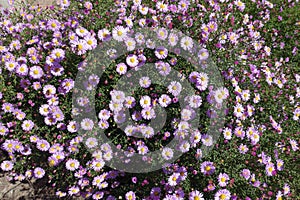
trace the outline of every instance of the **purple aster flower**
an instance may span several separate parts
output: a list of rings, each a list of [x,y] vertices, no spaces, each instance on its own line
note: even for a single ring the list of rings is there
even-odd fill
[[[39,66],[33,66],[32,68],[31,66],[29,73],[30,77],[32,77],[34,79],[40,79],[44,74],[44,73],[41,67]]]
[[[215,169],[214,164],[213,166],[213,162],[206,161],[202,163],[201,166],[201,172],[205,175],[210,175],[214,173]]]
[[[204,200],[203,196],[204,195],[197,190],[193,190],[195,191],[190,192],[189,196],[189,200]]]
[[[164,40],[168,37],[168,33],[167,29],[163,28],[159,28],[161,29],[158,29],[157,34],[158,39],[163,40]]]
[[[159,200],[161,195],[161,189],[159,187],[155,187],[151,189],[150,196],[153,200]]]
[[[127,56],[126,61],[126,62],[129,66],[133,68],[137,66],[139,63],[138,57],[136,55],[132,54],[131,54]]]
[[[23,121],[22,125],[22,129],[25,131],[29,131],[33,129],[34,125],[34,123],[30,120],[27,120]]]
[[[201,49],[198,53],[198,57],[200,61],[207,60],[208,56],[209,58],[209,53],[207,49]]]
[[[164,47],[159,47],[157,48],[156,48],[155,52],[154,52],[156,57],[159,59],[165,59],[166,58],[168,54],[168,50]]]
[[[151,79],[148,77],[142,77],[141,79],[140,77],[139,83],[141,87],[146,88],[150,87],[151,83]]]
[[[231,195],[230,191],[229,191],[226,189],[221,189],[223,190],[219,190],[215,195],[215,200],[230,200]]]

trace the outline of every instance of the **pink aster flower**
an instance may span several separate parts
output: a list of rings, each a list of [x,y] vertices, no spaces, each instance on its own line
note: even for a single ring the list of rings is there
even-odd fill
[[[45,174],[45,170],[39,167],[36,167],[33,172],[34,173],[34,177],[38,179],[42,178],[42,176],[43,178]]]
[[[125,63],[119,63],[116,68],[116,70],[118,73],[118,74],[122,75],[126,74],[127,70],[127,67]]]
[[[12,170],[14,165],[13,162],[6,160],[4,160],[1,164],[1,169],[4,171],[11,171]]]
[[[136,196],[134,192],[132,191],[130,191],[125,194],[125,199],[128,200],[135,200],[136,198]]]

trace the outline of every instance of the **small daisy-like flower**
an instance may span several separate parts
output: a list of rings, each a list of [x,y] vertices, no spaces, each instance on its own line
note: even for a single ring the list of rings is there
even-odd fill
[[[249,150],[247,146],[243,144],[242,143],[239,147],[239,150],[241,154],[246,154],[244,153],[248,152],[248,150]]]
[[[137,149],[139,154],[144,155],[148,153],[148,147],[144,145],[140,145],[140,147],[139,145]]]
[[[93,160],[92,165],[93,171],[94,169],[97,173],[98,172],[104,167],[105,163],[102,159],[98,160]]]
[[[80,27],[75,30],[75,31],[78,36],[83,37],[88,36],[86,35],[90,34],[88,30],[82,27]]]
[[[182,48],[185,50],[186,50],[190,51],[193,47],[193,42],[192,38],[188,37],[184,37],[182,38],[180,43]]]
[[[44,73],[41,67],[39,66],[34,66],[30,68],[29,74],[32,78],[36,79],[40,79],[44,74]]]
[[[103,159],[106,161],[110,161],[111,160],[113,156],[112,155],[112,151],[108,151],[103,154]]]
[[[180,174],[179,173],[175,173],[171,175],[168,180],[168,184],[171,186],[176,186],[179,182],[180,178]]]
[[[59,61],[65,58],[65,52],[61,49],[54,49],[53,51],[52,49],[51,56],[51,57],[55,58],[54,59]]]
[[[23,121],[22,125],[22,129],[25,131],[31,131],[33,129],[34,125],[34,123],[30,120],[27,120]]]
[[[150,138],[154,136],[154,129],[151,127],[148,126],[144,128],[141,130],[141,132],[145,138]]]
[[[157,1],[156,7],[159,11],[163,12],[167,12],[168,10],[168,5],[160,1],[158,3]]]
[[[126,126],[126,127],[124,131],[127,136],[132,136],[135,132],[136,131],[136,127],[131,125],[130,125]]]
[[[132,38],[128,38],[125,40],[125,44],[127,48],[127,51],[133,51],[135,49],[136,45],[136,41]]]
[[[136,102],[135,101],[134,97],[130,96],[129,96],[125,98],[124,102],[124,106],[127,108],[133,108],[134,107]]]
[[[84,39],[86,42],[86,49],[89,50],[95,49],[97,46],[97,42],[96,38],[92,37],[94,36],[89,35],[84,38]]]
[[[106,41],[110,39],[111,38],[111,34],[109,30],[105,29],[102,29],[98,31],[98,38],[102,41]]]
[[[177,45],[178,41],[178,37],[177,34],[173,33],[170,33],[168,41],[168,44],[173,47]]]
[[[218,181],[220,186],[223,187],[224,187],[228,184],[229,176],[228,175],[224,173],[220,173],[218,177]]]
[[[199,143],[201,139],[201,133],[197,130],[195,130],[192,134],[190,138],[190,141],[193,147],[194,147],[198,144],[196,143]]]
[[[273,176],[276,172],[275,167],[273,163],[268,163],[265,168],[266,174],[268,176]]]
[[[148,77],[143,77],[141,78],[140,78],[139,82],[140,86],[144,88],[148,88],[151,84],[151,79]]]
[[[9,129],[5,127],[5,126],[0,123],[0,135],[3,136],[7,135],[9,131]]]
[[[44,94],[46,98],[51,98],[56,92],[56,88],[52,85],[45,85],[43,88],[43,94]]]
[[[200,61],[207,60],[209,56],[209,53],[207,49],[201,49],[198,53],[198,57]]]
[[[136,33],[135,35],[135,39],[138,44],[143,44],[145,41],[144,35],[141,33]]]
[[[4,171],[11,171],[12,170],[14,165],[11,161],[6,160],[2,162],[1,165],[1,169]]]
[[[104,109],[100,111],[98,115],[99,119],[106,120],[108,120],[110,118],[111,112],[109,110],[105,109]]]
[[[140,100],[140,104],[142,108],[146,108],[150,106],[151,104],[151,98],[148,96],[142,96]]]
[[[234,115],[239,118],[240,117],[242,117],[244,112],[244,109],[242,105],[238,103],[234,108]]]
[[[178,96],[180,93],[182,89],[182,87],[180,83],[176,81],[172,81],[168,87],[168,91],[174,96]]]
[[[184,108],[186,109],[182,109],[181,114],[181,119],[185,121],[188,121],[192,119],[193,115],[193,114],[192,110],[188,109]]]
[[[13,104],[9,103],[3,103],[2,108],[2,110],[6,113],[11,113],[12,112],[14,108]]]
[[[128,29],[123,27],[124,26],[116,26],[112,31],[112,35],[115,40],[120,41],[126,40],[124,39],[128,37],[127,36]]]
[[[173,158],[173,150],[171,148],[165,147],[164,149],[163,147],[162,156],[165,160],[169,160]]]
[[[125,99],[125,93],[122,91],[116,90],[114,90],[110,92],[111,98],[113,102],[119,103],[123,103]]]
[[[128,200],[135,200],[136,198],[136,196],[134,192],[132,191],[130,191],[125,194],[125,199]]]
[[[284,162],[283,160],[279,159],[277,160],[276,161],[276,167],[278,171],[282,171],[283,170]]]
[[[122,75],[126,74],[127,70],[127,67],[125,63],[119,63],[116,68],[116,70],[118,73],[118,74]]]
[[[121,103],[112,102],[112,100],[109,105],[110,110],[114,112],[118,112],[122,110],[123,106]]]
[[[192,95],[189,99],[188,104],[189,102],[189,106],[191,106],[193,108],[199,108],[202,104],[202,100],[201,96],[197,95]]]
[[[223,190],[219,190],[215,195],[214,199],[217,200],[230,200],[231,194],[227,189],[221,189]]]
[[[114,121],[119,124],[124,123],[126,120],[126,115],[124,111],[122,111],[114,113],[114,115],[113,118],[114,116]]]
[[[43,178],[45,174],[45,170],[39,167],[38,167],[34,169],[33,174],[34,172],[34,177],[38,179],[42,178],[42,176]]]
[[[66,169],[71,170],[69,171],[74,171],[79,168],[80,163],[79,162],[78,160],[74,159],[69,159],[66,163]]]
[[[284,194],[284,195],[288,195],[290,192],[290,186],[287,184],[285,184],[283,188]]]
[[[161,96],[158,101],[161,107],[167,107],[172,101],[172,100],[168,95],[165,94],[161,95]]]
[[[230,128],[226,127],[223,131],[224,138],[228,140],[230,140],[232,137],[232,130]]]
[[[201,166],[201,172],[205,175],[210,175],[214,173],[215,169],[215,168],[212,162],[206,161],[202,163]]]
[[[190,143],[187,141],[182,141],[179,146],[179,150],[184,153],[188,152],[190,148]]]
[[[68,195],[72,195],[71,196],[79,193],[80,191],[79,187],[75,186],[71,186],[73,187],[70,187],[68,193],[70,194]]]
[[[234,2],[234,3],[238,8],[241,12],[242,11],[245,9],[245,3],[241,2],[243,1],[237,0],[235,1]]]
[[[195,72],[191,72],[189,76],[189,81],[192,83],[196,83],[198,78],[199,78],[199,74],[200,76],[199,72],[193,71]]]
[[[138,57],[136,55],[132,54],[128,55],[126,59],[126,63],[131,67],[136,67],[139,63]]]
[[[87,146],[87,147],[91,149],[97,146],[98,144],[98,142],[96,138],[88,138],[85,143]]]
[[[155,52],[154,52],[156,57],[159,59],[165,59],[168,55],[168,50],[164,47],[160,47],[156,48]]]
[[[168,37],[168,33],[167,29],[163,28],[159,28],[157,31],[157,35],[158,39],[163,40],[164,40]]]
[[[88,131],[92,130],[94,126],[94,122],[90,119],[88,118],[86,118],[82,120],[80,126],[81,124],[82,129]]]
[[[202,193],[201,193],[197,190],[190,192],[189,196],[189,200],[204,200],[203,195]]]
[[[50,144],[45,140],[38,140],[36,146],[37,144],[37,148],[42,151],[48,151],[49,147],[50,149]]]
[[[72,133],[77,132],[78,128],[78,124],[74,121],[73,121],[69,122],[69,123],[67,127],[67,130]]]
[[[149,8],[145,6],[141,5],[139,7],[139,12],[143,15],[147,15],[147,14],[149,10]]]
[[[102,192],[98,191],[94,193],[92,197],[94,200],[98,200],[103,198],[104,196],[104,192]]]
[[[28,69],[27,65],[25,64],[20,64],[22,65],[18,65],[16,68],[16,73],[21,76],[26,76],[27,75],[29,70]]]
[[[298,144],[295,140],[291,139],[290,138],[290,142],[289,140],[291,147],[292,145],[292,150],[295,151],[299,150]]]
[[[160,74],[163,76],[167,76],[170,72],[171,70],[171,68],[169,64],[161,61],[159,61],[155,63],[156,69],[158,69]]]

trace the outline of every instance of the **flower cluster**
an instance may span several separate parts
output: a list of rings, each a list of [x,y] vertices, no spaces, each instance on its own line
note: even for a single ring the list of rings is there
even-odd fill
[[[8,10],[1,10],[0,19],[0,144],[1,150],[0,168],[10,181],[20,181],[43,180],[49,187],[54,189],[58,198],[77,196],[93,199],[199,199],[268,199],[297,198],[299,180],[298,169],[300,134],[300,86],[298,41],[300,23],[295,16],[300,7],[295,1],[272,3],[266,0],[246,1],[237,0],[175,1],[110,0],[106,2],[61,0],[57,5],[45,8],[26,5]],[[117,58],[118,49],[113,47],[105,53],[115,59],[101,77],[95,73],[89,75],[81,86],[86,93],[95,90],[95,99],[98,121],[86,116],[80,121],[74,119],[92,111],[90,99],[84,95],[72,102],[72,95],[79,92],[75,81],[77,72],[90,71],[86,58],[112,40],[121,44],[128,53]],[[129,163],[135,154],[141,155],[142,160],[150,165],[157,162],[149,156],[156,149],[161,149],[161,161],[171,161],[179,151],[183,155],[171,164],[167,164],[160,170],[146,174],[132,174],[105,166],[117,157],[113,144],[119,150],[124,150],[124,155],[118,155],[122,162]],[[136,72],[143,75],[136,80],[125,84],[126,90],[114,88],[115,84],[125,76],[129,81]],[[106,135],[113,143],[102,143],[94,133],[95,129]],[[137,28],[149,28],[155,32],[154,40],[141,32],[136,32]],[[224,124],[213,123],[220,117],[220,112],[226,115]],[[215,75],[220,73],[225,84],[220,87]],[[186,82],[196,91],[192,94],[187,94]],[[166,145],[173,140],[177,141],[174,149]],[[179,72],[174,80],[169,79],[173,71]],[[157,76],[162,77],[162,86],[157,83]],[[103,67],[106,63],[97,63],[97,69]],[[212,61],[216,63],[218,70],[213,70]],[[212,135],[209,126],[217,127]],[[154,71],[149,70],[148,63],[154,66]],[[160,121],[166,121],[165,126],[160,127]],[[79,134],[82,129],[86,134]],[[225,104],[227,109],[221,110]]]

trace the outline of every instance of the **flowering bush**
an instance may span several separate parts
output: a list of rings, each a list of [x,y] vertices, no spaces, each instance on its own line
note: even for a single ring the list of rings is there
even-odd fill
[[[269,199],[296,198],[299,193],[299,152],[300,81],[298,45],[300,23],[296,14],[299,9],[298,1],[289,2],[211,0],[207,1],[109,1],[105,2],[76,0],[77,1],[62,0],[58,5],[47,8],[23,5],[19,8],[3,11],[0,17],[1,31],[0,55],[1,60],[0,95],[1,104],[0,123],[1,165],[1,169],[11,181],[43,182],[55,190],[57,198],[76,196],[94,199],[239,199]]]

